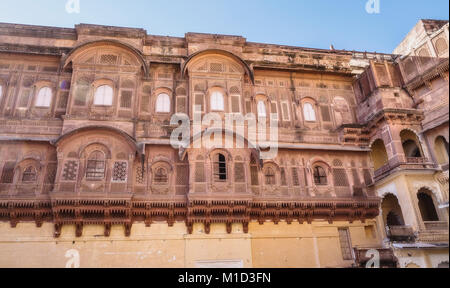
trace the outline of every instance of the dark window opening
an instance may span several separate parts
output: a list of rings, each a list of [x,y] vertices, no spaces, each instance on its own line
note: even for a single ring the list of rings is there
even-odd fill
[[[326,185],[328,184],[327,180],[327,176],[325,171],[326,170],[319,166],[316,166],[314,169],[314,180],[316,185]]]
[[[224,155],[222,154],[218,154],[215,162],[214,165],[215,180],[221,182],[226,181],[227,179],[227,170],[226,159]]]
[[[400,216],[398,215],[393,211],[392,211],[388,213],[387,218],[387,226],[389,227],[400,226],[404,226],[404,224]]]
[[[275,173],[273,169],[269,167],[270,168],[267,168],[265,176],[266,180],[266,185],[270,185],[271,186],[276,185],[276,178]]]
[[[155,173],[154,182],[158,184],[167,184],[168,182],[168,176],[166,170],[163,168],[158,168]]]
[[[419,207],[423,221],[428,222],[439,221],[439,219],[432,197],[426,193],[420,192],[418,195],[419,203]]]
[[[406,157],[413,158],[421,158],[422,156],[420,149],[417,145],[415,141],[411,140],[408,140],[403,143],[403,145],[404,151],[406,155]]]

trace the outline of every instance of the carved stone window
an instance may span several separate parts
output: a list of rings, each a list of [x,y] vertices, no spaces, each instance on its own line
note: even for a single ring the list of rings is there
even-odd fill
[[[36,182],[37,178],[37,173],[36,169],[32,166],[28,166],[24,171],[22,177],[22,182],[27,183],[31,183]]]
[[[320,166],[317,166],[313,168],[314,181],[316,185],[318,185],[323,186],[328,184],[328,181],[326,172],[324,168]]]
[[[136,168],[136,183],[140,185],[146,184],[145,183],[145,167],[141,167],[143,166],[139,164],[138,165]]]
[[[87,162],[86,179],[90,181],[100,181],[104,179],[105,175],[106,162],[105,161],[105,156],[102,152],[98,151],[93,151],[90,155]]]
[[[3,168],[1,180],[2,183],[9,184],[13,183],[14,179],[14,173],[15,163],[13,162],[6,162]]]
[[[211,111],[224,111],[224,98],[222,93],[218,91],[214,91],[211,95],[211,99],[210,97],[211,103]]]
[[[258,117],[261,118],[267,117],[266,106],[264,102],[265,101],[260,100],[257,105],[257,107]]]
[[[125,91],[121,91],[120,103],[120,107],[130,109],[132,105],[133,92],[128,90],[123,90]]]
[[[124,161],[119,161],[121,162],[116,162],[114,163],[113,176],[113,182],[126,182],[127,180],[128,163]]]
[[[281,186],[287,186],[287,181],[285,168],[281,168]]]
[[[317,121],[316,118],[315,110],[312,104],[310,103],[305,103],[303,107],[303,112],[305,120],[309,122],[315,122]]]
[[[170,113],[171,111],[171,107],[170,98],[168,94],[163,93],[158,95],[156,103],[156,112],[159,113]]]
[[[216,154],[214,158],[214,164],[213,162],[214,170],[214,180],[217,182],[224,182],[228,179],[227,176],[227,166],[226,157],[222,154]]]
[[[112,106],[113,102],[113,97],[114,91],[112,87],[108,85],[102,85],[97,88],[95,93],[94,100],[94,105],[99,106]]]
[[[294,167],[293,169],[292,167],[292,172],[293,186],[297,187],[300,186],[300,182],[298,174],[298,169]]]
[[[165,185],[169,184],[169,182],[168,173],[166,169],[162,167],[160,167],[156,169],[154,174],[154,178],[153,180],[156,185]]]
[[[78,170],[78,165],[77,161],[67,161],[64,166],[63,175],[62,174],[63,181],[75,181],[77,176]]]
[[[35,106],[38,107],[46,108],[50,107],[52,98],[52,92],[51,88],[47,87],[44,87],[40,89],[36,99]]]
[[[276,185],[276,175],[274,169],[272,167],[268,167],[265,172],[265,181],[266,185],[272,186]]]
[[[235,182],[238,183],[244,183],[245,181],[245,174],[244,163],[240,162],[236,163],[235,162],[235,167],[234,171],[235,177]]]
[[[259,181],[258,168],[257,164],[254,158],[252,156],[252,159],[250,163],[250,167],[251,181],[251,185],[253,186],[257,186],[259,185]]]

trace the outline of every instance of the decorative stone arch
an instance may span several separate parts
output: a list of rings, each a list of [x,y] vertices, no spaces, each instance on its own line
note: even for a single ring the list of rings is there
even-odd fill
[[[404,152],[405,153],[405,157],[416,157],[420,154],[421,157],[424,157],[424,150],[423,148],[424,146],[421,141],[418,133],[414,130],[410,128],[405,128],[400,131],[400,137]]]
[[[383,194],[381,206],[381,213],[383,220],[384,226],[401,226],[405,225],[404,215],[403,214],[403,210],[400,204],[398,197],[393,193],[387,192]],[[395,217],[398,219],[391,218],[389,217]],[[394,223],[396,221],[399,223]]]
[[[91,154],[95,152],[95,151],[99,151],[103,153],[106,160],[111,160],[112,158],[112,154],[110,150],[105,143],[97,142],[92,142],[94,143],[89,143],[80,147],[79,150],[79,159],[82,159],[87,160]]]
[[[168,187],[172,185],[172,182],[174,170],[173,165],[172,165],[170,160],[165,157],[155,157],[151,163],[149,163],[149,170],[148,168],[150,182],[153,187],[154,185]],[[154,177],[158,177],[158,173],[160,169],[164,169],[164,174],[160,175],[160,177],[162,176],[166,177],[165,181],[159,182],[157,181],[159,180]],[[157,194],[165,193],[169,192],[166,188],[164,191],[157,189],[154,191],[159,193]]]
[[[430,188],[423,187],[417,190],[417,194],[418,202],[417,202],[422,222],[436,221],[440,221],[441,217],[438,209],[439,205],[438,199],[435,194]]]
[[[73,136],[83,132],[99,130],[108,131],[113,133],[122,138],[130,147],[133,150],[140,154],[143,154],[143,150],[138,145],[136,141],[130,135],[123,131],[119,129],[113,127],[107,126],[83,126],[85,127],[78,128],[70,131],[64,134],[54,141],[51,143],[58,147],[59,146],[65,141]]]
[[[274,161],[265,161],[261,169],[263,174],[264,180],[263,182],[264,186],[278,186],[281,184],[281,169],[279,165]],[[273,184],[269,185],[267,177],[275,177],[273,178],[275,182]],[[270,173],[268,172],[273,172],[274,174],[273,176],[268,174]]]
[[[433,149],[436,159],[437,163],[441,165],[448,165],[449,163],[449,143],[446,137],[442,135],[438,135],[434,138],[433,145]]]
[[[91,48],[110,46],[123,49],[135,57],[136,61],[140,64],[143,70],[145,76],[148,77],[149,73],[149,68],[142,53],[135,48],[127,44],[120,41],[109,39],[102,39],[104,40],[91,41],[81,44],[75,47],[66,55],[61,59],[61,65],[63,69],[67,68],[70,63],[84,52]]]
[[[252,84],[254,84],[254,73],[252,68],[241,58],[232,52],[224,50],[218,49],[206,49],[192,54],[187,58],[185,62],[181,64],[181,77],[184,78],[187,72],[191,66],[195,61],[201,57],[211,55],[219,55],[229,59],[237,64],[242,68],[244,73],[247,74]]]
[[[234,161],[232,153],[226,149],[220,148],[213,148],[208,152],[207,157],[209,163],[211,167],[211,176],[212,182],[231,182],[233,173],[232,174],[233,165]],[[223,169],[225,169],[225,176],[222,180],[223,174]],[[222,155],[224,158],[222,161],[220,158]],[[222,165],[225,164],[225,166]]]
[[[320,167],[321,168],[325,171],[327,183],[322,186],[331,186],[332,184],[333,175],[332,172],[332,168],[322,157],[316,156],[309,160],[309,164],[311,171],[312,183],[314,183],[314,185],[318,185],[316,182],[315,175],[316,171],[316,167]]]
[[[43,166],[40,161],[40,159],[37,159],[33,157],[25,157],[27,158],[23,158],[20,162],[18,162],[14,170],[14,178],[13,183],[22,183],[25,171],[31,166],[34,171],[36,179],[32,183],[38,184],[39,179],[41,176],[43,168]]]
[[[389,163],[389,158],[384,140],[381,138],[376,138],[371,142],[369,147],[371,148],[370,157],[372,158],[372,162],[374,165],[374,170],[377,170],[381,168],[385,165]]]

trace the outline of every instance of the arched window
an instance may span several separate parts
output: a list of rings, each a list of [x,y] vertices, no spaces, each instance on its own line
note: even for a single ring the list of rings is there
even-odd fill
[[[227,165],[225,156],[222,154],[215,155],[213,166],[214,164],[214,178],[216,182],[223,182],[227,180]]]
[[[435,152],[438,164],[443,165],[445,165],[449,163],[449,144],[444,137],[440,136],[436,138],[435,143]]]
[[[400,134],[405,155],[408,158],[419,158],[423,157],[422,154],[419,140],[415,133],[409,130],[405,130],[400,133]]]
[[[305,103],[303,107],[303,110],[305,121],[312,122],[316,122],[316,116],[314,108],[312,104],[310,103]]]
[[[161,185],[168,184],[168,174],[166,169],[161,167],[159,168],[157,168],[154,175],[154,183],[157,184]]]
[[[276,175],[274,169],[272,167],[268,167],[266,170],[265,175],[265,179],[266,185],[267,185],[271,186],[276,185]]]
[[[313,170],[314,177],[314,181],[316,185],[326,185],[328,184],[326,172],[324,168],[320,166],[316,166]]]
[[[418,158],[422,157],[421,154],[420,150],[415,141],[411,140],[408,140],[403,143],[403,147],[406,157],[414,158]]]
[[[86,176],[87,180],[94,181],[100,181],[104,179],[105,175],[105,167],[106,169],[105,157],[104,153],[99,151],[96,151],[91,153],[88,159],[87,164]]]
[[[224,98],[222,93],[218,91],[214,91],[211,95],[211,99],[210,97],[211,103],[211,111],[224,111]]]
[[[47,87],[44,87],[40,89],[36,99],[35,106],[38,107],[50,107],[52,98],[52,92],[51,88]]]
[[[402,220],[399,215],[397,215],[394,211],[390,211],[387,216],[387,218],[386,223],[388,227],[403,226],[404,226]]]
[[[419,201],[418,206],[419,204],[419,209],[421,213],[422,219],[424,222],[428,222],[439,221],[439,219],[434,203],[432,196],[431,196],[429,191],[426,191],[422,189],[417,195]]]
[[[258,117],[262,118],[267,117],[266,109],[266,105],[265,105],[264,101],[260,100],[261,101],[258,101],[257,107]]]
[[[382,139],[378,139],[373,143],[371,147],[371,151],[370,155],[373,162],[375,171],[381,168],[388,163],[389,159],[388,160],[388,155],[386,150],[384,142]]]
[[[99,106],[112,106],[113,102],[113,89],[111,86],[107,85],[102,85],[97,88],[95,93],[94,100],[94,105]]]
[[[36,169],[32,166],[28,166],[24,171],[22,177],[22,182],[30,183],[32,182],[36,182],[37,178],[37,174]]]
[[[168,94],[163,93],[158,95],[156,103],[156,112],[159,113],[170,113],[171,111],[171,103],[170,98]]]

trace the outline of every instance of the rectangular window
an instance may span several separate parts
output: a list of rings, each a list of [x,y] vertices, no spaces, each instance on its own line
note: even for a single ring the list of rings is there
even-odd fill
[[[2,173],[1,182],[2,183],[10,184],[13,183],[14,175],[15,162],[8,162],[4,165]]]
[[[240,113],[240,96],[238,95],[234,95],[232,96],[231,97],[231,112],[234,113]]]
[[[121,108],[125,108],[130,109],[132,105],[132,99],[133,93],[132,91],[124,90],[125,91],[121,91],[120,106]]]
[[[286,121],[290,121],[290,116],[289,111],[288,104],[287,102],[283,102],[282,105],[283,120]]]
[[[175,112],[180,113],[186,113],[186,97],[184,97],[178,96],[176,99],[177,103],[176,102],[177,111]]]
[[[194,105],[196,106],[200,106],[200,109],[197,108],[193,108],[195,109],[194,112],[202,112],[204,111],[204,107],[203,94],[195,94],[195,101]]]
[[[30,89],[23,89],[20,96],[18,106],[20,108],[24,108],[28,107],[28,105],[30,94]]]
[[[88,84],[77,84],[76,88],[75,89],[74,105],[77,106],[85,106],[86,104],[86,99],[89,92],[89,88]]]
[[[247,99],[246,104],[246,111],[247,115],[248,113],[252,113],[251,105],[251,101],[248,101]]]
[[[350,233],[348,228],[340,228],[338,229],[339,233],[339,237],[341,249],[344,261],[345,260],[353,260],[352,243],[351,245]]]
[[[86,178],[91,181],[96,181],[103,180],[105,176],[105,161],[99,160],[88,160],[86,174]]]
[[[330,111],[328,106],[321,106],[322,121],[323,120],[325,122],[331,122],[331,120]]]
[[[275,119],[278,120],[279,120],[278,113],[277,103],[275,102],[271,102],[271,114],[276,114]]]

